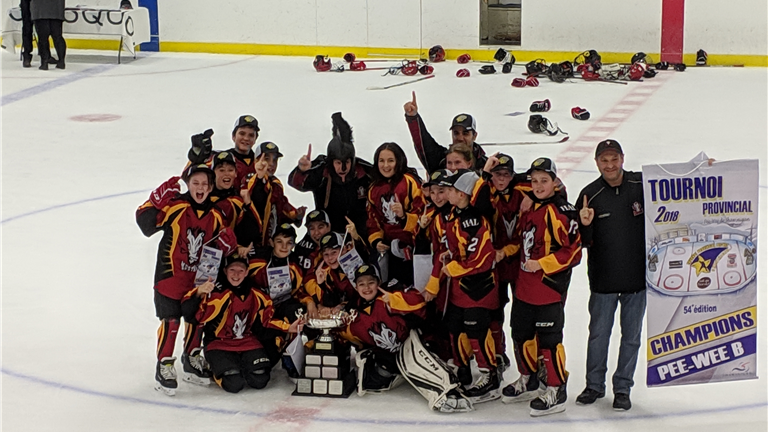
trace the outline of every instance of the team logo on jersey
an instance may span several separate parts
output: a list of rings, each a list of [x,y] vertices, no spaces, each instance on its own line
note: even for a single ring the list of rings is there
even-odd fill
[[[203,239],[205,234],[201,229],[195,229],[187,228],[187,245],[188,261],[190,265],[195,265],[199,258],[199,254],[201,250],[203,243]]]
[[[365,189],[361,186],[357,189],[357,195],[358,199],[365,199],[366,197]]]
[[[509,221],[507,221],[502,215],[502,220],[504,224],[506,233],[508,239],[512,239],[515,229],[517,221],[517,214],[515,214],[515,216]]]
[[[375,333],[373,330],[369,330],[369,334],[373,339],[375,343],[378,347],[393,353],[397,352],[402,344],[397,340],[397,333],[390,329],[383,323],[381,325],[381,329],[379,334]]]
[[[381,197],[382,212],[388,224],[394,225],[398,223],[397,216],[392,209],[392,205],[396,202],[396,198],[394,194],[387,200],[383,197]]]
[[[723,246],[720,244],[711,244],[702,248],[689,258],[688,264],[696,270],[696,276],[698,276],[702,273],[710,273],[713,267],[715,267],[722,257],[731,248],[728,246]]]
[[[235,339],[242,339],[247,328],[248,312],[244,312],[243,314],[234,314],[234,323],[232,331]]]
[[[535,241],[535,235],[536,227],[532,225],[530,229],[523,232],[523,252],[525,259],[521,264],[521,269],[524,271],[528,271],[524,265],[527,261],[531,259],[531,252],[533,248]]]

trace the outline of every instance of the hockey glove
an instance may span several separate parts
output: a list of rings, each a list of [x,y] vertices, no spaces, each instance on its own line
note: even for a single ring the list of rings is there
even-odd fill
[[[579,107],[575,107],[571,109],[571,114],[573,118],[580,120],[587,120],[590,118],[590,114],[586,109]]]
[[[188,160],[194,164],[200,164],[205,162],[211,154],[212,150],[212,143],[211,136],[215,133],[211,128],[202,133],[191,136],[191,148],[188,154]]]
[[[513,63],[511,62],[506,62],[508,63],[504,63],[502,67],[502,73],[506,74],[511,72],[513,65]]]
[[[343,59],[349,63],[351,63],[355,61],[356,59],[356,57],[354,53],[346,53],[343,57]]]
[[[705,65],[707,64],[708,56],[706,52],[702,49],[701,49],[697,51],[696,58],[696,65],[699,66]]]
[[[434,67],[430,65],[421,65],[418,70],[420,74],[425,75],[430,75],[434,73]]]
[[[469,77],[470,75],[470,73],[468,69],[460,69],[456,72],[456,76],[461,78],[462,77]]]
[[[480,74],[495,74],[496,72],[496,70],[494,66],[492,65],[485,65],[480,68],[479,71]]]
[[[530,76],[525,79],[525,83],[527,86],[536,87],[539,85],[539,81],[536,77],[532,76]]]
[[[151,193],[150,197],[150,201],[156,209],[161,209],[167,206],[170,201],[177,195],[180,193],[180,188],[179,183],[180,177],[174,176],[162,184]]]
[[[668,70],[669,67],[669,63],[665,61],[663,61],[655,64],[655,69],[658,70]]]
[[[233,230],[229,228],[223,228],[219,233],[219,235],[216,241],[218,248],[223,252],[224,256],[228,256],[237,250],[237,239],[235,235]]]
[[[468,54],[462,54],[457,58],[457,62],[460,64],[465,64],[471,61],[471,56]]]
[[[362,71],[366,70],[367,66],[366,65],[363,61],[358,61],[360,62],[351,62],[350,65],[350,70],[355,71]]]
[[[546,112],[550,110],[551,108],[551,104],[549,99],[546,99],[542,101],[535,101],[531,104],[530,109],[531,112]]]
[[[512,86],[521,88],[526,86],[526,80],[522,78],[514,78],[511,83]]]

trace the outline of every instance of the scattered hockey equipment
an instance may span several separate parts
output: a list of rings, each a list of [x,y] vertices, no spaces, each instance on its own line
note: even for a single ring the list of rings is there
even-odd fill
[[[506,74],[511,72],[513,64],[514,63],[509,62],[508,63],[504,63],[502,67],[502,73]]]
[[[468,54],[463,54],[457,57],[457,62],[460,64],[465,64],[470,62],[471,60],[471,56]]]
[[[407,76],[413,76],[419,73],[419,69],[416,62],[408,62],[408,63],[402,66],[402,73]]]
[[[344,72],[346,69],[346,63],[343,61],[339,61],[334,63],[331,65],[330,71],[335,72]]]
[[[479,71],[480,74],[488,75],[489,74],[495,74],[496,70],[494,66],[492,65],[485,65],[480,68]]]
[[[463,69],[459,69],[456,73],[456,76],[461,78],[462,77],[468,77],[470,76],[470,72],[468,69],[464,68]]]
[[[525,82],[526,86],[537,87],[538,87],[539,83],[539,80],[534,76],[528,76],[525,80]]]
[[[555,135],[559,132],[566,134],[568,133],[562,131],[556,124],[553,125],[551,121],[544,117],[538,114],[534,114],[529,117],[528,127],[531,132],[536,133],[545,133],[551,136]]]
[[[423,75],[430,75],[434,73],[434,67],[430,65],[423,65],[418,68],[419,73]]]
[[[643,77],[646,78],[652,78],[656,76],[657,74],[658,73],[654,70],[649,68],[644,72]]]
[[[588,50],[576,56],[573,63],[577,65],[584,64],[591,64],[595,71],[600,69],[602,65],[601,61],[601,57],[596,50]]]
[[[528,145],[539,145],[554,144],[558,144],[563,143],[569,140],[569,136],[566,136],[556,141],[523,141],[500,143],[488,143],[482,144],[483,147],[488,146],[505,146]]]
[[[546,112],[550,110],[551,108],[551,104],[549,99],[546,99],[542,101],[534,101],[529,108],[531,112]]]
[[[669,63],[665,61],[663,61],[655,64],[655,69],[660,70],[668,70],[669,66]]]
[[[514,87],[518,87],[520,88],[525,87],[526,84],[526,80],[522,78],[514,78],[511,83],[512,86]]]
[[[561,65],[556,63],[552,63],[549,67],[546,74],[548,78],[552,81],[559,83],[564,82],[567,76],[563,69]]]
[[[503,48],[499,48],[495,54],[494,53],[494,58],[497,62],[502,63],[510,63],[514,64],[516,60],[513,54]]]
[[[429,75],[427,76],[426,76],[411,80],[395,84],[384,86],[378,87],[380,86],[373,86],[367,87],[367,90],[385,90],[391,88],[405,85],[421,81],[428,79],[434,78],[434,75]]]
[[[445,60],[445,51],[441,45],[436,45],[429,49],[429,62],[441,62]]]
[[[571,114],[573,118],[580,120],[587,120],[590,118],[590,114],[586,109],[579,107],[575,107],[571,109]]]
[[[569,61],[564,61],[558,64],[561,70],[561,72],[566,78],[569,77],[573,77],[574,73],[574,69],[573,64]]]
[[[355,71],[365,71],[367,68],[366,63],[362,61],[356,62],[352,61],[354,62],[350,62],[350,70]]]
[[[558,413],[566,410],[565,403],[567,398],[566,385],[565,384],[558,386],[547,386],[543,394],[537,398],[531,401],[530,405],[531,409],[530,415],[535,417]]]
[[[642,52],[637,52],[639,53],[634,54],[631,59],[631,64],[638,63],[636,62],[641,62],[647,64],[651,64],[653,63],[651,59],[646,53]]]
[[[332,65],[329,57],[321,55],[317,55],[313,61],[313,65],[317,72],[322,72],[330,70]]]
[[[702,66],[707,64],[708,56],[706,52],[702,49],[699,49],[696,54],[696,65],[698,66]]]
[[[538,76],[539,74],[546,73],[548,69],[544,59],[536,59],[526,64],[526,72],[528,76]]]
[[[447,365],[438,357],[434,355],[423,346],[416,330],[411,330],[409,338],[403,344],[397,356],[397,365],[402,375],[427,401],[432,410],[448,413],[457,412],[467,412],[473,410],[472,402],[465,397],[458,389],[459,384],[457,377],[453,375]]]
[[[536,373],[529,375],[522,375],[513,383],[505,387],[502,392],[502,397],[501,399],[503,403],[515,403],[529,401],[538,397],[541,395],[540,386],[540,382]]]
[[[681,64],[675,64],[674,67],[675,71],[677,71],[681,72],[686,70],[687,66],[685,64],[679,63]]]
[[[581,77],[572,77],[575,79],[581,79],[587,81],[596,81],[615,84],[625,85],[629,84],[625,81],[621,80],[610,80],[604,79],[599,76],[599,74],[593,74],[597,76],[595,77],[590,77],[590,79],[585,78],[583,73]]]
[[[625,78],[633,81],[637,81],[642,79],[647,68],[647,64],[640,62],[634,62],[629,68],[626,75],[625,74]]]
[[[351,63],[355,61],[356,57],[354,53],[346,53],[343,57],[343,59],[349,63]]]
[[[157,362],[155,379],[156,381],[155,390],[162,392],[169,396],[174,396],[176,388],[178,387],[177,376],[175,368],[175,357],[165,357]]]

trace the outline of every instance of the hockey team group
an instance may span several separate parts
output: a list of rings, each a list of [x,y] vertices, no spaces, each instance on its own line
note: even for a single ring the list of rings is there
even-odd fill
[[[421,119],[415,93],[403,108],[413,147],[428,177],[421,179],[398,143],[381,143],[369,161],[355,152],[352,129],[339,112],[332,115],[332,137],[324,154],[313,158],[311,145],[287,178],[289,187],[314,195],[314,210],[293,207],[275,173],[282,154],[274,142],[256,144],[260,130],[257,119],[247,114],[238,118],[231,133],[234,148],[214,151],[211,130],[192,136],[187,165],[180,177],[172,177],[155,189],[136,212],[137,223],[146,237],[161,232],[154,279],[154,304],[158,319],[156,389],[172,396],[178,387],[173,346],[183,318],[183,378],[198,385],[213,381],[228,392],[267,387],[272,367],[280,364],[292,378],[299,375],[285,349],[303,333],[312,337],[312,329],[303,328],[307,318],[322,318],[353,311],[352,319],[335,332],[340,342],[355,347],[359,393],[387,391],[404,378],[429,401],[430,408],[442,412],[470,411],[478,403],[500,399],[505,403],[529,402],[532,417],[565,411],[568,377],[563,336],[565,308],[572,271],[582,260],[582,248],[588,248],[589,304],[590,321],[586,371],[587,385],[575,402],[586,406],[605,396],[608,348],[616,307],[621,304],[621,347],[612,385],[614,410],[628,410],[645,306],[642,175],[623,170],[624,152],[615,139],[596,143],[595,161],[601,176],[582,189],[571,205],[553,160],[543,156],[521,169],[508,154],[485,152],[477,142],[476,120],[468,113],[455,116],[449,126],[450,147],[439,145]],[[218,276],[195,282],[205,246],[223,252]],[[520,375],[513,383],[503,383],[503,372],[514,362]],[[401,355],[405,347],[422,349],[431,358]],[[512,331],[509,342],[502,329],[506,319]],[[439,373],[426,371],[425,361],[439,368]],[[297,227],[307,227],[303,238],[297,238]],[[505,318],[504,307],[511,301],[511,315]],[[507,344],[512,344],[513,360],[507,357]]]

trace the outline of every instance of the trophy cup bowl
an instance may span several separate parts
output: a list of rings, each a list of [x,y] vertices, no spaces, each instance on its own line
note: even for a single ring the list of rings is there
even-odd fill
[[[349,313],[345,311],[341,311],[326,317],[316,318],[305,318],[306,326],[318,330],[322,330],[322,334],[317,338],[318,342],[327,343],[332,343],[334,339],[330,332],[332,330],[346,325],[355,319],[356,312]]]

